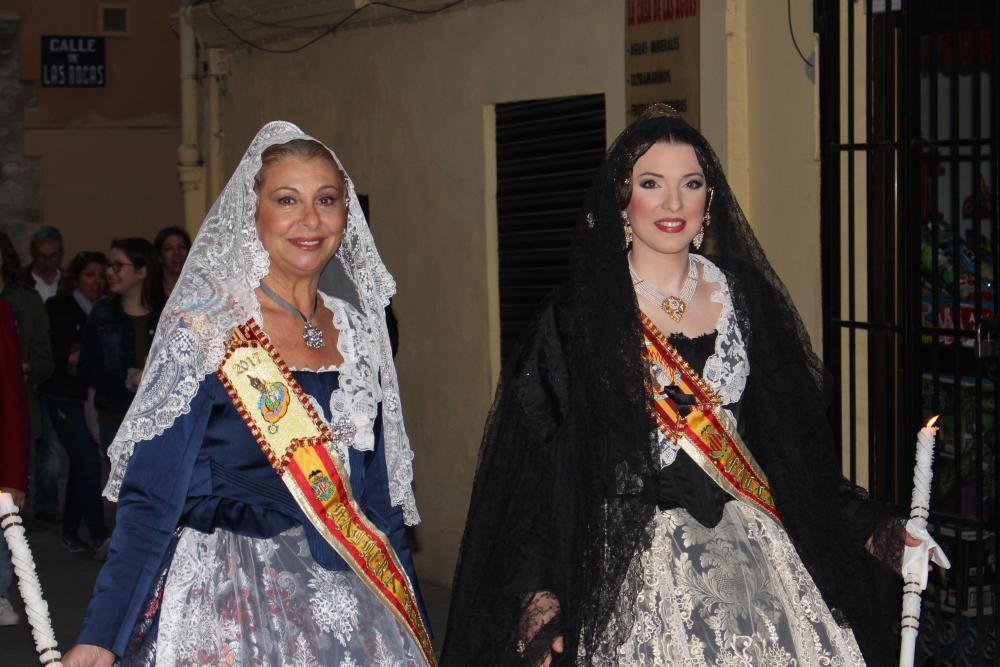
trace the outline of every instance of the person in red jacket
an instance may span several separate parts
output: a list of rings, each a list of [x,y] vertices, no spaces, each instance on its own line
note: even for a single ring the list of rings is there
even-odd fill
[[[23,508],[28,486],[29,452],[29,425],[22,365],[12,308],[6,299],[0,298],[0,397],[0,423],[3,427],[0,431],[0,490],[11,494],[19,508]],[[13,571],[9,550],[0,532],[0,625],[14,625],[20,620],[7,598],[7,594],[13,582]]]

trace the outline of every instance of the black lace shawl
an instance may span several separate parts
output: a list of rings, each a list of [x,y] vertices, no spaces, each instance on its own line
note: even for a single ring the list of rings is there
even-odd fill
[[[692,144],[714,194],[707,240],[714,262],[726,273],[751,370],[740,404],[740,430],[771,483],[783,525],[837,621],[852,628],[870,665],[890,664],[892,652],[891,620],[898,619],[899,578],[864,547],[873,535],[886,552],[902,549],[889,512],[869,501],[840,475],[824,398],[825,376],[790,298],[765,257],[730,190],[714,152],[700,134],[677,117],[652,114],[634,123],[613,143],[588,198],[576,241],[572,278],[543,310],[533,331],[507,362],[486,427],[455,579],[443,660],[444,665],[535,665],[547,654],[552,637],[562,636],[566,648],[552,664],[586,664],[599,643],[621,644],[632,627],[631,604],[642,584],[642,573],[629,567],[638,552],[648,547],[654,506],[644,499],[642,480],[658,472],[653,420],[648,410],[639,313],[627,266],[620,215],[631,194],[626,180],[636,159],[658,140]]]

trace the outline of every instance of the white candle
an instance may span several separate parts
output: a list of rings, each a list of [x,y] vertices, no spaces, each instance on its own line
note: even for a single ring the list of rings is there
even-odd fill
[[[934,425],[939,417],[934,415],[918,433],[917,439],[910,518],[906,525],[907,533],[923,540],[921,547],[904,547],[903,573],[904,577],[900,658],[900,667],[910,667],[914,664],[916,640],[918,633],[921,610],[921,593],[926,588],[929,557],[929,547],[932,542],[926,528],[929,514],[933,453],[938,429]]]
[[[935,416],[920,430],[917,437],[916,458],[914,472],[910,519],[920,527],[925,527],[929,515],[930,495],[932,476],[933,455],[938,428],[934,426],[939,417]]]
[[[18,581],[18,585],[41,664],[61,667],[60,654],[51,624],[47,605],[43,597],[35,569],[35,565],[25,535],[18,509],[10,494],[0,492],[0,522]]]

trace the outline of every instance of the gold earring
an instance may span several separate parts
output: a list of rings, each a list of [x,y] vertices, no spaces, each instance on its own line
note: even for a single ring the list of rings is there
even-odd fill
[[[633,231],[627,212],[623,210],[621,213],[626,249],[632,245],[633,239]]]
[[[711,206],[714,194],[714,188],[708,188],[708,201],[703,218],[705,226],[709,224],[711,220]]]
[[[699,230],[693,238],[692,243],[696,250],[700,249],[703,243],[705,234],[705,228],[706,222]]]

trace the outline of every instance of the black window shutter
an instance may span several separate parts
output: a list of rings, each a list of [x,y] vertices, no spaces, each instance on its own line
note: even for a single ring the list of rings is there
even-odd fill
[[[606,136],[604,95],[599,94],[500,104],[496,106],[497,193],[499,292],[502,358],[506,358],[512,347],[529,327],[537,311],[557,286],[568,278],[571,240],[587,189],[604,156]]]

